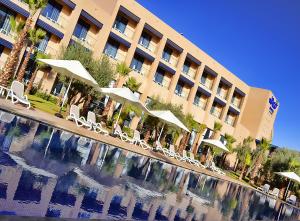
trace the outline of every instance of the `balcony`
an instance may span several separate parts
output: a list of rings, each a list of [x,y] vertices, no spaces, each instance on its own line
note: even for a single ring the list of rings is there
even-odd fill
[[[212,115],[217,118],[220,118],[222,113],[222,109],[218,109],[216,106],[212,106],[211,111],[210,110],[211,115]]]
[[[235,124],[236,117],[231,115],[227,115],[225,121],[225,123],[231,126],[234,126]]]
[[[202,76],[200,82],[200,83],[204,88],[210,92],[211,92],[212,84],[213,86],[213,81],[212,80],[208,80],[208,79]]]
[[[143,76],[147,76],[149,74],[150,70],[150,68],[149,67],[145,67],[144,64],[140,70],[133,68],[132,69],[134,72]]]
[[[206,106],[206,101],[201,100],[197,100],[199,101],[194,100],[193,104],[198,107],[199,107],[203,110],[205,110]]]
[[[37,47],[35,48],[38,52],[46,54],[51,55],[54,57],[56,57],[56,56],[58,52],[58,50],[49,45],[47,45],[44,49],[42,48]]]
[[[194,79],[196,74],[196,70],[195,70],[191,68],[190,67],[188,71],[182,70],[182,73],[186,76],[187,76],[192,79]]]
[[[68,23],[67,19],[65,18],[61,15],[59,16],[57,20],[52,18],[52,17],[46,14],[45,15],[41,14],[39,18],[43,21],[49,25],[50,25],[62,32],[64,32],[64,28],[66,28]]]
[[[157,80],[154,78],[153,81],[157,84],[163,87],[168,89],[169,86],[171,81],[170,79],[165,79],[167,78],[162,79],[161,81]]]
[[[10,28],[1,28],[0,31],[0,38],[1,38],[11,43],[14,43],[15,42],[16,34],[11,31]]]
[[[106,50],[105,49],[104,54],[110,58],[113,64],[118,64],[116,63],[124,62],[126,57],[127,56],[119,52],[119,49],[118,51],[115,55],[111,54]]]
[[[174,94],[175,94],[180,97],[186,99],[188,98],[189,93],[185,91],[183,91],[179,92],[175,90]]]
[[[116,35],[117,36],[119,36],[115,38],[120,38],[125,40],[129,45],[131,44],[134,33],[134,29],[131,28],[126,26],[124,27],[126,28],[122,29],[115,23],[113,26],[112,31],[112,33]]]
[[[94,46],[96,42],[96,38],[90,34],[87,34],[85,38],[78,38],[77,36],[73,35],[72,36],[72,40],[73,40],[78,43],[85,47],[86,48],[90,50],[93,50],[93,46]]]

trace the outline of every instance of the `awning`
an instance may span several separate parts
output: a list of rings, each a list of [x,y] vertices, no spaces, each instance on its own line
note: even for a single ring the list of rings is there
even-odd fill
[[[27,18],[28,16],[29,18],[30,13],[21,7],[9,0],[0,0],[0,4],[1,3],[12,10],[22,15]]]
[[[201,65],[201,62],[196,58],[190,54],[188,52],[187,57],[187,58],[199,66]]]
[[[4,39],[0,38],[0,44],[6,47],[7,48],[12,49],[13,48],[13,44],[10,42]]]
[[[179,80],[183,82],[187,85],[191,87],[195,86],[194,85],[194,82],[189,79],[183,75],[180,75]]]
[[[110,32],[110,36],[111,38],[125,46],[125,47],[130,48],[131,44],[131,43],[118,35],[112,32]]]
[[[103,25],[102,23],[92,16],[87,12],[84,10],[81,11],[81,16],[88,20],[89,21],[98,28],[101,29]]]
[[[205,139],[201,142],[203,142],[203,144],[210,146],[214,148],[218,148],[227,152],[229,152],[229,151],[225,145],[219,140],[209,139]]]
[[[163,36],[163,34],[158,31],[148,24],[146,23],[144,27],[145,30],[147,30],[157,37],[161,39]]]
[[[63,1],[69,8],[73,10],[74,8],[75,10],[76,4],[74,3],[70,0],[63,0]]]
[[[174,75],[176,72],[176,70],[172,68],[160,61],[159,63],[159,67],[160,67],[164,70]]]
[[[61,39],[64,37],[64,34],[60,31],[51,26],[40,19],[38,19],[36,25],[42,28],[48,32],[56,36]]]
[[[138,47],[136,49],[136,53],[145,58],[145,59],[151,61],[149,62],[153,62],[155,59],[155,57],[143,50]]]

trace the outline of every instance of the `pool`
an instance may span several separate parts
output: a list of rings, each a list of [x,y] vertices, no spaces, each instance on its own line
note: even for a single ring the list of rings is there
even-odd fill
[[[300,210],[267,196],[240,185],[195,172],[113,146],[70,133],[30,119],[23,118],[7,112],[0,111],[0,216],[19,216],[69,218],[120,220],[186,220],[215,221],[232,220],[236,221],[251,220],[285,220],[290,221],[300,220]]]

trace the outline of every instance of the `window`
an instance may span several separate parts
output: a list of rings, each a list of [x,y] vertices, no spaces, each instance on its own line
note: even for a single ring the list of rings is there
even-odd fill
[[[9,34],[11,29],[10,22],[10,17],[15,15],[8,9],[1,7],[0,12],[0,32],[7,35]]]
[[[201,76],[201,82],[204,86],[206,82],[206,80],[207,78],[205,76]]]
[[[144,62],[144,58],[143,58],[139,56],[135,56],[132,61],[131,66],[130,64],[131,69],[132,69],[139,72],[143,69],[142,68]]]
[[[41,42],[37,45],[36,46],[37,50],[41,52],[45,52],[50,38],[50,34],[47,33]]]
[[[201,95],[197,93],[194,99],[194,104],[199,105],[200,101],[200,97]]]
[[[182,94],[183,88],[184,85],[180,82],[178,82],[175,89],[175,94],[180,95]]]
[[[172,54],[172,49],[168,48],[165,48],[163,52],[162,58],[166,61],[169,62]]]
[[[117,17],[115,22],[114,27],[116,29],[122,33],[124,33],[125,32],[128,21],[125,17]]]
[[[191,64],[189,61],[185,61],[185,62],[183,66],[183,73],[186,73],[186,75],[189,71]]]
[[[146,48],[148,48],[150,44],[151,38],[151,36],[147,33],[143,33],[140,39],[139,44],[140,44]]]
[[[104,53],[108,56],[114,58],[116,58],[117,52],[119,47],[119,43],[113,41],[109,41],[109,43],[108,41],[104,50]]]
[[[57,22],[62,8],[63,7],[55,2],[56,1],[49,0],[48,3],[44,9],[43,8],[42,15],[44,16],[55,22]]]
[[[80,19],[76,25],[73,35],[75,36],[79,39],[84,40],[86,39],[87,33],[90,27],[91,26],[84,21]]]
[[[156,74],[155,72],[154,80],[155,82],[161,85],[163,84],[164,76],[164,71],[160,70],[157,70]]]

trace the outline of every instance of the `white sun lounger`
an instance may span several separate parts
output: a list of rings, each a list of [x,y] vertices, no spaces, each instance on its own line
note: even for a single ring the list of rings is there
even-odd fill
[[[219,168],[216,166],[214,162],[212,162],[210,168],[212,171],[217,173],[221,175],[226,175],[225,172],[224,172]]]
[[[134,138],[134,144],[136,144],[143,148],[144,149],[152,149],[152,147],[147,144],[146,141],[142,140],[140,134],[140,132],[136,130],[134,130],[134,135],[133,140]]]
[[[269,193],[270,185],[269,184],[265,184],[261,187],[258,187],[257,189],[263,192],[268,194]]]
[[[175,149],[174,145],[170,145],[169,152],[169,156],[181,161],[183,160],[179,153],[176,152]]]
[[[127,133],[123,132],[121,129],[120,125],[116,124],[114,132],[115,135],[119,136],[122,141],[128,142],[132,144],[134,144],[134,139],[128,136]]]
[[[278,188],[275,188],[269,192],[269,195],[274,196],[272,197],[278,198],[279,194],[279,192],[280,192]]]
[[[164,155],[169,157],[170,155],[170,153],[168,149],[163,147],[162,146],[160,142],[158,141],[156,141],[155,144],[155,149],[163,153]]]
[[[13,81],[11,87],[8,92],[6,98],[7,100],[10,97],[13,104],[20,103],[21,103],[27,106],[27,109],[30,109],[31,105],[28,99],[27,95],[24,95],[24,85],[21,83],[17,81]]]
[[[92,128],[92,124],[86,121],[87,120],[83,117],[81,116],[80,118],[80,111],[79,107],[75,105],[71,105],[70,110],[69,116],[66,117],[67,120],[71,120],[75,121],[76,125],[79,127],[85,126],[86,127],[91,130]]]
[[[196,160],[193,153],[191,151],[190,154],[190,159],[198,166],[204,168],[205,168],[207,167],[203,165],[203,163],[202,165],[200,161]]]
[[[108,134],[109,136],[109,132],[107,130],[103,129],[102,125],[101,124],[96,122],[96,116],[94,112],[89,111],[87,117],[87,122],[91,124],[94,131],[98,133],[101,133],[107,136]]]
[[[287,199],[286,201],[291,204],[294,205],[296,204],[297,199],[295,195],[290,195]]]

